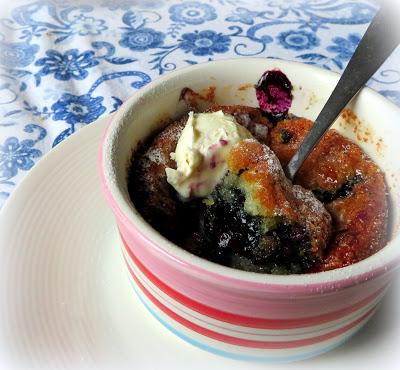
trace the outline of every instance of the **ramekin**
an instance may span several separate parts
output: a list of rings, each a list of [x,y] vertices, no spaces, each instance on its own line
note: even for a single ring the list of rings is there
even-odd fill
[[[211,352],[237,359],[272,362],[289,362],[314,356],[336,347],[360,329],[373,314],[392,280],[400,258],[399,214],[400,194],[400,162],[394,158],[400,158],[400,147],[397,142],[400,135],[400,110],[393,104],[370,89],[364,88],[349,108],[358,116],[357,122],[342,119],[335,123],[335,128],[361,146],[385,172],[391,205],[390,240],[382,250],[370,257],[351,266],[322,273],[282,276],[245,272],[218,265],[193,255],[170,242],[153,229],[139,214],[130,200],[127,188],[127,173],[132,155],[139,144],[168,119],[178,118],[185,109],[179,98],[181,88],[189,87],[197,91],[204,91],[210,86],[215,87],[216,102],[223,104],[238,104],[257,105],[253,85],[265,70],[278,67],[288,76],[294,86],[294,100],[291,112],[314,120],[339,78],[337,74],[299,63],[257,58],[243,58],[195,65],[169,74],[150,83],[125,102],[114,115],[104,134],[100,148],[99,163],[102,188],[115,217],[122,241],[122,250],[133,286],[145,306],[162,324],[188,342]]]

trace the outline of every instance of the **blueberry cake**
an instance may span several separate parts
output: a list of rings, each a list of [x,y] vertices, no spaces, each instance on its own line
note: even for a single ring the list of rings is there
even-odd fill
[[[357,145],[333,130],[328,132],[301,168],[293,183],[286,178],[282,169],[289,161],[312,126],[312,121],[290,114],[292,84],[279,69],[264,72],[256,86],[256,96],[259,103],[259,108],[237,105],[223,106],[214,104],[188,88],[182,91],[181,98],[187,105],[189,113],[179,120],[172,122],[150,138],[133,156],[128,183],[131,200],[147,222],[160,233],[177,245],[198,256],[226,266],[252,272],[276,274],[295,274],[325,271],[349,265],[366,258],[383,247],[386,242],[388,215],[386,188],[383,172]]]

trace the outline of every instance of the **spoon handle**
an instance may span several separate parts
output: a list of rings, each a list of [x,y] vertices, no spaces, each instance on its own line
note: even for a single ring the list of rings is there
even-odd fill
[[[286,174],[289,179],[293,180],[298,170],[325,133],[334,122],[348,103],[357,93],[377,70],[393,51],[400,42],[400,34],[398,25],[399,21],[395,19],[388,6],[385,6],[378,11],[359,44],[327,102],[315,121],[313,126],[288,164],[286,168]]]

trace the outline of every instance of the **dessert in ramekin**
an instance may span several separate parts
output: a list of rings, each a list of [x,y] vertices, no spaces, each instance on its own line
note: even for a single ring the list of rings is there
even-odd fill
[[[166,326],[183,338],[204,349],[234,358],[278,362],[291,361],[313,356],[335,347],[354,333],[371,317],[391,280],[395,269],[398,265],[400,252],[398,207],[400,192],[397,182],[399,178],[399,164],[392,160],[400,155],[396,142],[400,129],[396,123],[399,111],[395,106],[369,89],[364,89],[350,107],[360,120],[347,112],[347,118],[338,121],[335,128],[343,135],[358,144],[384,172],[389,194],[390,216],[388,241],[383,248],[367,258],[348,266],[327,271],[280,275],[239,270],[209,261],[185,250],[161,235],[145,220],[132,203],[128,190],[128,177],[132,153],[169,119],[173,120],[185,114],[186,106],[179,99],[182,89],[188,87],[198,92],[213,86],[216,103],[220,105],[239,105],[258,106],[252,86],[266,69],[279,68],[288,76],[293,85],[293,104],[290,111],[297,116],[314,119],[337,80],[337,75],[306,65],[275,60],[255,59],[241,59],[198,65],[172,73],[148,85],[126,102],[114,116],[105,133],[100,152],[100,171],[103,188],[115,216],[124,246],[123,251],[135,289],[148,309]],[[286,141],[286,135],[276,137]]]

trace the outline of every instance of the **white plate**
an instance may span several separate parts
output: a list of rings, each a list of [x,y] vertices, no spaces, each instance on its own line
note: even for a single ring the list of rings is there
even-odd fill
[[[103,198],[97,174],[97,161],[98,143],[107,118],[103,118],[78,132],[55,148],[37,164],[15,191],[0,214],[0,369],[26,368],[31,369],[74,369],[78,368],[137,369],[206,369],[297,369],[395,369],[400,360],[398,341],[400,337],[400,319],[398,314],[399,284],[392,288],[379,311],[361,332],[343,346],[334,351],[311,360],[293,364],[277,366],[238,362],[213,355],[191,346],[168,331],[148,313],[134,293],[127,276],[120,252],[120,246],[112,216]]]

